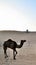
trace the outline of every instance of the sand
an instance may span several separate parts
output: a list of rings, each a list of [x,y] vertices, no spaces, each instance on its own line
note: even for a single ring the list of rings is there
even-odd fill
[[[17,48],[18,53],[16,57],[16,60],[13,60],[13,51],[12,50],[8,48],[7,52],[8,56],[9,57],[5,59],[4,57],[3,48],[4,47],[0,47],[0,65],[36,65],[36,53],[32,52],[34,53],[29,52],[31,53],[28,52],[32,50],[32,48],[28,49],[30,47],[25,47],[23,50],[24,45],[20,50],[18,49]],[[23,53],[21,53],[22,50]]]
[[[26,33],[22,32],[24,33],[18,32],[11,32],[7,31],[9,32],[0,32],[0,65],[36,65],[36,33]],[[8,48],[7,50],[8,58],[5,59],[4,56],[3,49],[3,45],[2,47],[3,41],[4,41],[8,39],[10,38],[14,40],[18,43],[19,43],[21,39],[26,39],[27,40],[26,43],[24,43],[23,47],[21,49],[17,49],[18,53],[16,57],[16,60],[13,60],[13,51],[12,50]]]

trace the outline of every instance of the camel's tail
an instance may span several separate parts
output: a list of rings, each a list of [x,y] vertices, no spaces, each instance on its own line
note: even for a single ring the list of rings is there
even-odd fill
[[[5,41],[3,44],[3,49],[5,49]]]

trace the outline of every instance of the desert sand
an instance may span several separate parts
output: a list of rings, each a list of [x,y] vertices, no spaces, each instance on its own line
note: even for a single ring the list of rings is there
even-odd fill
[[[16,60],[13,60],[13,50],[8,48],[7,50],[8,58],[5,59],[4,57],[3,46],[2,44],[4,43],[1,43],[0,48],[0,65],[36,65],[36,33],[22,33],[18,32],[20,33],[16,32],[15,31],[15,35],[13,31],[13,33],[9,32],[10,33],[6,32],[2,32],[2,34],[0,31],[0,41],[2,41],[2,42],[7,39],[10,38],[10,37],[18,43],[20,44],[20,40],[22,39],[26,39],[27,40],[26,43],[25,42],[21,49],[17,49],[18,53],[16,57]],[[5,33],[5,34],[4,35],[4,33]],[[14,38],[14,36],[15,36],[15,37]]]
[[[36,65],[36,54],[35,53],[29,53],[29,51],[31,51],[31,49],[29,50],[28,49],[24,49],[24,50],[22,49],[22,52],[21,52],[21,49],[20,50],[17,49],[18,53],[16,57],[16,60],[13,60],[13,53],[12,53],[13,51],[11,49],[8,48],[7,53],[8,54],[8,58],[7,58],[6,59],[4,58],[3,48],[2,47],[0,47],[0,65]],[[22,53],[21,55],[20,53]],[[24,51],[25,51],[25,52]],[[22,53],[23,52],[23,53]]]

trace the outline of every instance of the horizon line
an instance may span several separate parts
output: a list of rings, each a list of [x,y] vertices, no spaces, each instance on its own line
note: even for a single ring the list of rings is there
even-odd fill
[[[28,30],[24,31],[14,30],[0,30],[0,32],[36,32],[36,31],[28,31],[30,30],[26,31]]]

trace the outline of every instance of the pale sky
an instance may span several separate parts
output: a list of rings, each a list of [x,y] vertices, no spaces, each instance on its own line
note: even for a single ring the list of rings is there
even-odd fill
[[[0,0],[0,30],[11,30],[24,31],[27,29],[30,31],[36,31],[36,0]]]

